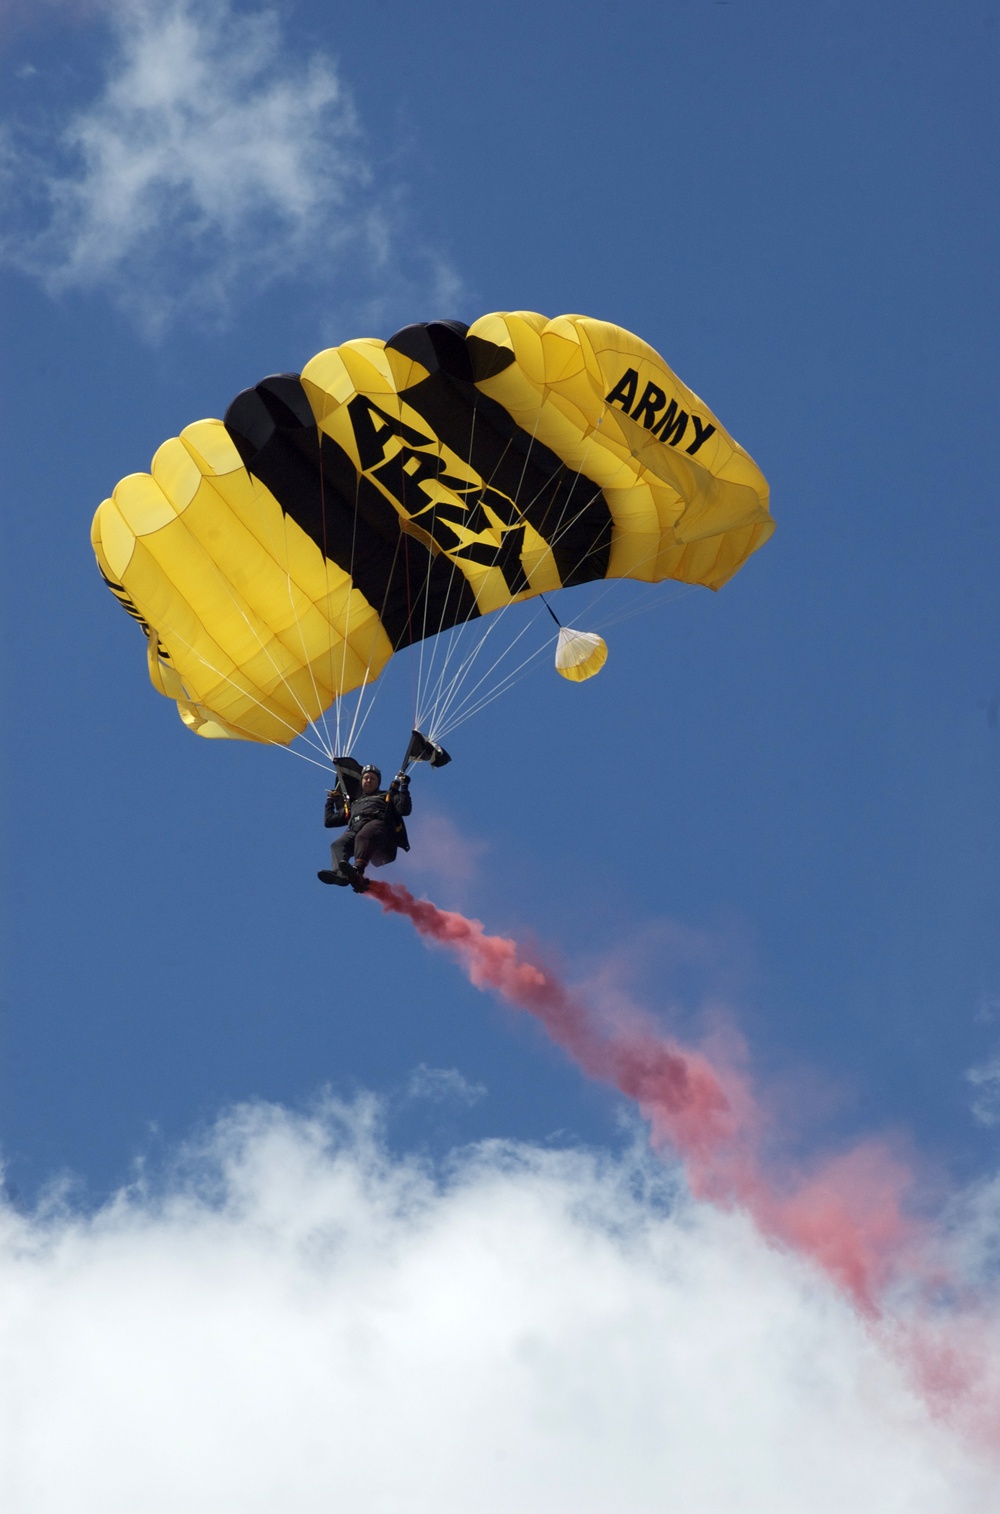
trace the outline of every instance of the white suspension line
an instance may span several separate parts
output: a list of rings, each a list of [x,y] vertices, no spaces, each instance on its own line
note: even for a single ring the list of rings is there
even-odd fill
[[[290,607],[295,625],[298,631],[303,660],[308,669],[316,704],[323,722],[325,740],[321,737],[316,722],[309,721],[322,743],[328,755],[332,757],[332,745],[324,705],[316,681],[296,606],[292,588],[292,579],[290,569],[288,547],[287,514],[280,505],[284,543],[284,562],[286,573],[286,583]],[[309,599],[304,590],[300,590],[304,597]]]
[[[443,716],[457,689],[481,651],[489,637],[496,632],[507,611],[513,608],[513,603],[530,605],[530,601],[515,601],[484,618],[487,624],[479,639],[469,652],[465,654],[458,669],[453,675],[447,687],[443,687],[443,676],[437,686],[429,718],[434,723]],[[471,621],[454,628],[457,642],[463,642],[471,637]],[[533,618],[515,638],[515,643],[533,623]],[[505,654],[501,653],[500,661]]]
[[[424,592],[424,613],[419,652],[417,686],[414,703],[418,709],[423,699],[423,674],[425,651],[428,642],[427,629],[427,620],[429,609],[429,586],[435,553],[429,547]],[[433,675],[433,666],[437,651],[437,640],[440,634],[458,568],[454,559],[449,558],[451,568],[446,592],[442,600],[438,629],[428,650],[428,681]],[[468,472],[473,472],[471,460],[474,448],[476,422],[478,415],[478,391],[476,391],[467,457],[464,463]],[[437,523],[438,502],[436,498],[432,502],[430,534],[432,541],[436,542],[435,527]],[[415,714],[415,725],[419,725]]]
[[[346,608],[346,618],[342,651],[340,679],[338,687],[342,688],[346,677],[346,662],[349,646],[350,622],[354,588],[354,567],[356,548],[357,521],[360,495],[361,477],[360,472],[355,473],[355,497],[352,521],[352,530]],[[335,713],[337,752],[342,754],[344,750],[342,742],[341,696],[336,699]]]
[[[523,676],[529,665],[553,644],[554,637],[533,651],[492,690],[473,706],[460,714],[456,713],[440,733],[443,737],[471,718],[507,691]]]
[[[377,635],[373,635],[369,644],[369,652],[364,677],[358,689],[354,713],[348,737],[346,752],[350,753],[357,735],[358,739],[381,687],[381,682],[378,678],[374,680],[375,690],[369,702],[367,712],[358,730],[358,721],[369,684],[369,676],[374,658],[377,639]],[[378,613],[378,624],[384,627],[384,615],[395,572],[400,546],[404,539],[404,533],[400,532],[397,537],[396,544],[386,581],[382,604]],[[353,559],[351,581],[353,587]]]
[[[598,485],[594,491],[565,525],[563,524],[566,508],[565,504],[555,531],[549,543],[550,549],[556,545],[561,538],[592,504],[602,490]],[[504,617],[513,604],[523,602],[518,600],[511,600],[506,604],[490,614],[491,626],[470,656],[473,661],[488,635]],[[454,647],[454,643],[449,648],[448,654],[437,685],[437,695],[432,712],[432,723],[436,723],[439,718],[443,718],[444,712],[439,710],[438,704],[443,692],[445,676]],[[551,479],[547,479],[524,509],[520,505],[516,499],[511,501],[523,521],[527,519],[526,512],[547,486]],[[536,417],[535,426],[525,457],[521,478],[522,484],[527,468],[531,450],[536,439],[539,416]],[[595,433],[591,432],[580,466],[584,465],[594,438]],[[451,696],[450,692],[445,697],[447,706]],[[561,465],[563,471],[569,471],[566,464]],[[462,667],[454,677],[461,677]],[[585,476],[578,473],[578,477]],[[454,679],[451,687],[454,688]]]
[[[465,672],[454,681],[448,697],[435,717],[434,729],[453,728],[456,717],[462,718],[461,712],[481,687],[512,651],[519,641],[537,622],[537,616],[526,624],[514,639],[501,653],[470,689],[459,699],[461,684],[471,670],[474,661],[485,643],[485,635],[473,653],[466,661]],[[555,638],[550,638],[532,655],[539,655]],[[505,673],[504,678],[511,676]]]
[[[434,672],[434,666],[439,652],[443,625],[456,576],[461,571],[455,558],[445,551],[450,566],[447,590],[442,599],[438,627],[432,638],[426,637],[426,604],[424,634],[421,641],[421,678],[418,682],[416,701],[417,706],[421,707]],[[476,423],[478,416],[478,390],[476,390],[473,405],[473,418],[470,430],[468,453],[465,463],[466,470],[472,474],[472,456],[474,448]],[[424,643],[428,643],[428,662],[426,682],[423,681],[423,653]],[[443,680],[451,650],[450,641],[445,662],[440,676]],[[436,525],[437,517],[437,500],[433,503],[432,520]],[[506,445],[497,462],[498,468],[507,449]],[[419,729],[420,722],[415,719],[415,723]],[[495,467],[490,483],[496,471]]]

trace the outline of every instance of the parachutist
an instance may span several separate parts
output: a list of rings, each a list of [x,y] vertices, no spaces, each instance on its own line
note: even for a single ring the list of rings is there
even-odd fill
[[[347,827],[347,832],[331,845],[332,868],[319,871],[317,877],[326,884],[349,886],[362,893],[368,886],[365,873],[368,866],[381,867],[395,860],[399,848],[410,850],[403,818],[412,811],[408,775],[399,772],[387,791],[381,788],[381,771],[371,763],[361,769],[351,758],[336,759],[338,785],[327,793],[324,812],[325,827]]]

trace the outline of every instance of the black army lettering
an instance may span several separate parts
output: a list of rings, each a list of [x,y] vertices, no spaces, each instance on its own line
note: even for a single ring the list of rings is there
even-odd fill
[[[694,413],[689,414],[678,406],[675,398],[668,402],[666,392],[654,383],[648,381],[638,399],[639,371],[629,367],[606,397],[606,403],[616,405],[660,440],[667,444],[679,447],[684,439],[690,422],[694,432],[693,439],[685,450],[693,456],[716,429],[714,424],[706,424]]]
[[[520,560],[525,520],[511,500],[481,480],[476,483],[449,474],[441,457],[433,450],[434,440],[383,410],[365,395],[358,394],[347,404],[362,466],[399,504],[411,519],[425,529],[441,549],[472,562],[500,568],[511,595],[530,587]],[[428,493],[423,486],[432,481],[456,495],[454,502]],[[468,535],[491,533],[500,530],[500,545],[486,541],[469,541]],[[401,446],[389,451],[388,442],[397,438]]]

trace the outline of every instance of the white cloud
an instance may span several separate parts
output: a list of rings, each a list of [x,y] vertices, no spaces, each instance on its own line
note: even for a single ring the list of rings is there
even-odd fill
[[[233,297],[290,276],[329,286],[349,260],[370,279],[396,280],[393,196],[376,188],[355,109],[332,61],[321,54],[298,60],[291,56],[273,10],[244,11],[227,0],[128,0],[111,8],[112,51],[102,92],[64,126],[58,142],[8,147],[6,177],[15,201],[34,196],[34,230],[25,225],[3,247],[6,258],[42,278],[51,291],[86,287],[112,293],[154,334],[180,309],[193,307],[208,317],[224,316]],[[443,295],[458,293],[444,261],[427,255],[421,277]]]
[[[6,1513],[195,1514],[389,1514],[663,1514],[973,1514],[997,1507],[997,1478],[933,1421],[848,1305],[803,1265],[766,1247],[742,1217],[693,1205],[640,1153],[623,1159],[495,1144],[454,1156],[445,1181],[413,1162],[390,1157],[378,1140],[372,1104],[300,1118],[270,1107],[242,1108],[221,1122],[157,1193],[139,1184],[87,1219],[58,1209],[31,1217],[0,1211],[0,1447],[0,1504]]]

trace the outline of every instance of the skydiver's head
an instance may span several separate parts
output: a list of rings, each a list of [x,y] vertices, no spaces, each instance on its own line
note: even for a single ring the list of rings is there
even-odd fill
[[[370,764],[363,767],[361,780],[362,790],[365,794],[371,794],[378,791],[381,783],[381,771],[375,766]]]

